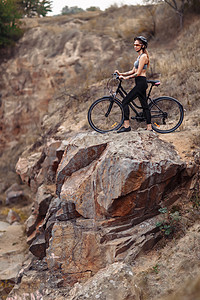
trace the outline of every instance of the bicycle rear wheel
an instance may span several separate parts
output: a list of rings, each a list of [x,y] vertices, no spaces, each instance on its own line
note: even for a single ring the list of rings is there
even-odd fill
[[[183,107],[180,102],[175,99],[171,97],[161,97],[154,99],[152,103],[150,103],[150,108],[152,123],[152,127],[156,132],[161,133],[169,133],[175,131],[181,124],[183,120],[184,114]]]
[[[124,119],[124,115],[122,106],[120,101],[111,97],[104,97],[95,101],[90,107],[88,111],[88,121],[91,127],[96,131],[100,133],[105,133],[107,132],[116,130],[120,128],[122,124]]]

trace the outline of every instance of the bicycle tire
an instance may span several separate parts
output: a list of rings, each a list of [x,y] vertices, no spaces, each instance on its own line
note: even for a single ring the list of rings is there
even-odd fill
[[[96,131],[100,133],[104,133],[116,130],[120,128],[124,120],[124,114],[121,102],[117,99],[112,97],[107,96],[96,100],[90,107],[88,111],[88,121],[91,127]]]
[[[184,112],[182,104],[177,100],[174,98],[166,96],[162,96],[164,97],[159,97],[155,99],[151,102],[149,106],[151,114],[152,123],[152,127],[156,132],[161,133],[169,133],[175,131],[181,124],[183,120],[184,116]]]

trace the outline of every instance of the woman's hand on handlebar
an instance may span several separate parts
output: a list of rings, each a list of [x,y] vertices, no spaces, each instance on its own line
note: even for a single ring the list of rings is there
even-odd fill
[[[119,77],[119,74],[116,72],[112,74],[113,78],[118,79],[119,79],[120,75]]]
[[[125,77],[121,75],[122,73],[121,74],[118,70],[114,70],[116,71],[113,73],[113,76],[117,79],[121,79],[119,80],[126,79]]]
[[[125,80],[129,78],[126,78],[126,77],[121,74],[123,73],[121,73],[117,70],[115,70],[113,75],[116,76],[116,79],[120,79],[123,80],[121,79]]]
[[[115,73],[119,75],[119,77],[121,73],[117,70],[115,70],[114,73],[115,75]]]

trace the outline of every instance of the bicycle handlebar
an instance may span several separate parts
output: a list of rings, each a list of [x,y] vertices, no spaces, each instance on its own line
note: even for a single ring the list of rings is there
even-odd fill
[[[120,79],[118,74],[117,73],[113,73],[112,76],[116,79]]]

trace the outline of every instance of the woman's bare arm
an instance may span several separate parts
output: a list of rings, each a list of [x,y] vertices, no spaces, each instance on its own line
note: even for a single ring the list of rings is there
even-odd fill
[[[115,74],[116,73],[120,76],[125,76],[126,77],[131,75],[135,73],[135,67],[133,67],[133,69],[129,71],[125,72],[122,72],[122,73],[117,70],[115,70]]]

